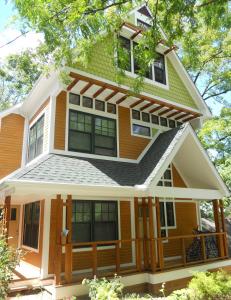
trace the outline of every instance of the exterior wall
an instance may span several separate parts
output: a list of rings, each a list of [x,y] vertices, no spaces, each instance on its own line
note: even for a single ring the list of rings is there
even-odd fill
[[[156,96],[166,99],[179,104],[185,105],[192,108],[196,108],[196,105],[194,101],[176,71],[174,67],[168,58],[166,58],[166,69],[168,72],[169,90],[165,88],[160,87],[154,84],[144,83],[142,90],[147,93]],[[95,45],[93,53],[88,65],[85,69],[79,62],[75,67],[81,70],[108,80],[116,82],[118,75],[117,77],[114,61],[115,57],[112,48],[112,41],[113,37],[106,39],[103,43]],[[121,80],[123,84],[132,88],[134,85],[134,78],[127,76]]]
[[[0,126],[0,179],[8,175],[17,169],[21,167],[22,151],[23,144],[24,124],[25,120],[22,116],[15,114],[9,114],[0,120],[1,123]]]
[[[56,100],[56,104],[55,121],[55,127],[54,144],[54,148],[60,150],[65,150],[65,137],[66,121],[66,117],[67,93],[64,91],[63,91],[57,96]]]
[[[43,102],[43,103],[34,114],[29,121],[29,127],[33,126],[33,125],[44,113],[44,127],[43,146],[43,152],[44,152],[48,151],[49,139],[49,134],[50,116],[50,98],[49,98]]]
[[[119,210],[120,218],[120,232],[121,234],[120,239],[131,239],[131,210],[129,201],[120,201],[120,212]],[[92,259],[92,250],[85,250],[87,251],[82,250],[81,252],[73,252],[73,271],[92,268],[93,264]],[[53,263],[55,254],[56,234],[55,227],[56,221],[56,215],[55,210],[51,207],[51,214],[50,221],[51,219],[50,234],[50,239],[49,262],[49,271],[48,269],[49,274],[53,273]],[[97,267],[101,267],[113,265],[115,264],[115,248],[111,249],[111,246],[109,246],[109,249],[97,250]],[[132,252],[131,245],[127,244],[123,244],[121,248],[121,253],[120,260],[122,264],[131,263],[132,259]],[[62,268],[64,272],[64,258],[62,262]]]
[[[46,200],[41,200],[40,203],[40,213],[39,232],[39,246],[37,251],[29,250],[28,249],[28,248],[21,245],[21,248],[27,253],[23,256],[23,260],[37,267],[41,267],[42,256],[43,242],[43,233],[44,215],[44,201]],[[23,230],[23,221],[22,222],[22,232]],[[21,243],[22,245],[22,240]],[[24,213],[23,211],[22,213]],[[21,219],[23,220],[23,218]],[[23,234],[22,235],[23,237]]]
[[[150,139],[140,137],[132,136],[131,134],[130,113],[130,109],[124,107],[120,107],[118,108],[119,118],[119,148],[120,157],[122,158],[137,159],[142,152],[148,144],[150,141]]]

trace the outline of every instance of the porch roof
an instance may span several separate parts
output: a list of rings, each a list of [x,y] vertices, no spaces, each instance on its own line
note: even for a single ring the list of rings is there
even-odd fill
[[[138,185],[144,185],[148,182],[152,181],[152,177],[157,174],[162,161],[168,153],[169,154],[182,135],[187,125],[182,125],[182,126],[160,134],[151,146],[139,163],[130,162],[114,161],[102,159],[98,159],[78,157],[73,157],[55,154],[49,154],[44,156],[38,161],[23,169],[7,179],[7,181],[15,181],[19,182],[23,181],[42,182],[61,183],[100,186],[127,186],[132,187]]]

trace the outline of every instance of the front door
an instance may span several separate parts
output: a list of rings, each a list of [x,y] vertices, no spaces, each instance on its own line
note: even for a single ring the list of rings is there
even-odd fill
[[[9,237],[8,241],[9,245],[15,248],[19,247],[18,246],[18,242],[19,226],[20,207],[20,205],[12,205],[10,211],[9,231],[8,237]]]

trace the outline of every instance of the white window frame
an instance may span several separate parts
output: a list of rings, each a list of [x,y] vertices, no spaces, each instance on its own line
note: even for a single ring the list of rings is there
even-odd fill
[[[161,198],[160,201],[162,203],[164,203],[164,212],[165,222],[165,226],[161,226],[161,231],[164,230],[165,230],[166,234],[166,239],[169,236],[168,231],[171,229],[175,229],[177,228],[176,219],[176,218],[175,201],[173,199],[165,198]],[[173,203],[173,209],[174,221],[174,225],[172,226],[168,226],[167,219],[167,212],[166,203],[169,202]],[[168,241],[168,239],[164,240],[163,239],[163,243],[167,243]]]

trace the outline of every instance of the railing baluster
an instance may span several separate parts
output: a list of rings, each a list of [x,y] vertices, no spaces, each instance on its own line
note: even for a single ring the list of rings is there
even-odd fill
[[[206,250],[205,242],[204,235],[203,235],[200,237],[201,239],[202,253],[203,261],[206,261],[207,257]]]
[[[118,240],[116,244],[115,243],[116,255],[116,273],[119,274],[120,270],[120,245]]]
[[[92,266],[93,272],[93,276],[95,276],[97,272],[97,245],[98,244],[94,243],[92,245],[92,253],[93,267]]]
[[[182,250],[183,264],[185,267],[186,263],[186,255],[185,244],[185,240],[186,239],[182,238]]]

